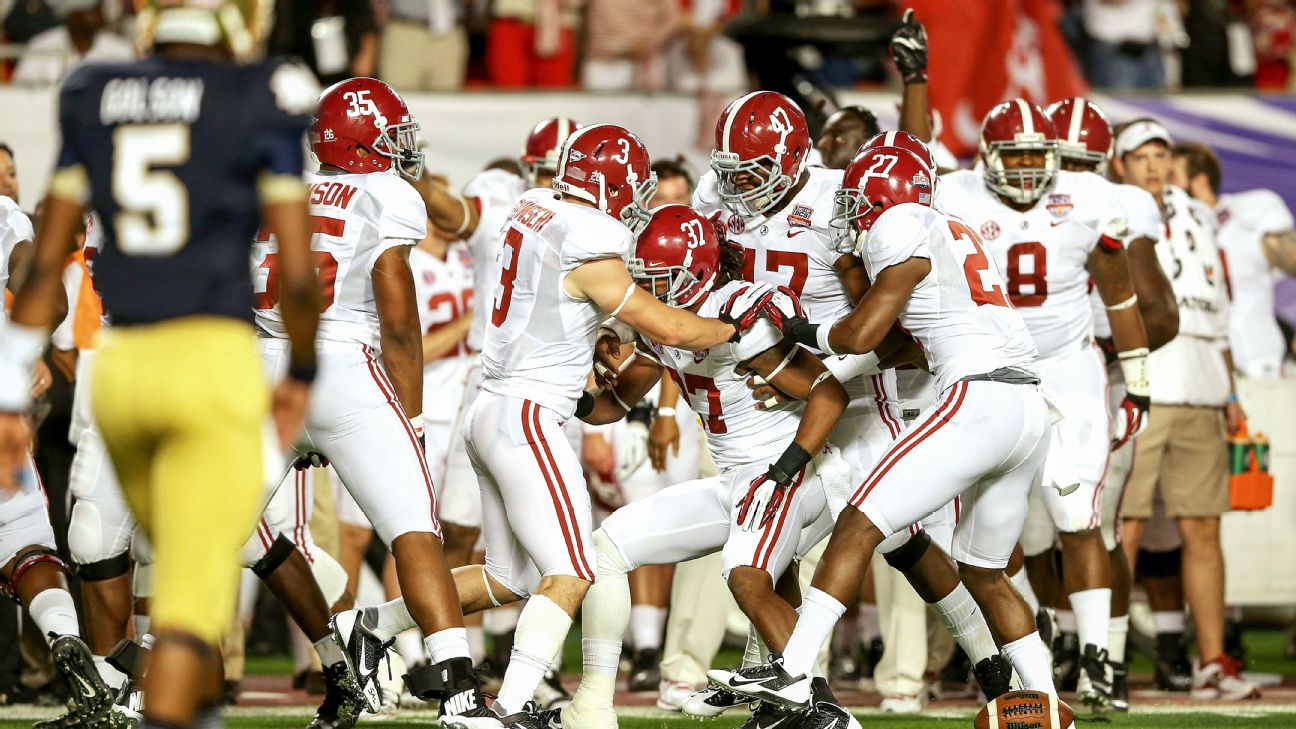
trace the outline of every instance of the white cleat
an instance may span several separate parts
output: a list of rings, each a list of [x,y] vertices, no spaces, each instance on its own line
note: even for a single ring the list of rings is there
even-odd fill
[[[379,713],[383,708],[383,691],[378,675],[382,657],[395,640],[380,641],[365,628],[362,621],[364,609],[354,609],[335,614],[329,621],[334,641],[339,645],[348,666],[356,680],[357,687],[370,713]]]
[[[704,689],[691,693],[684,702],[682,708],[683,713],[690,716],[701,718],[714,718],[733,708],[752,705],[749,701],[739,697],[728,690],[722,689],[710,685]]]
[[[812,681],[808,675],[792,676],[782,669],[782,661],[774,661],[769,663],[737,670],[713,669],[707,673],[711,685],[737,694],[740,700],[745,698],[772,702],[793,710],[804,710],[810,706],[812,695]]]
[[[685,682],[664,679],[660,682],[658,696],[656,704],[659,709],[672,712],[680,712],[689,698],[695,691],[695,686]]]

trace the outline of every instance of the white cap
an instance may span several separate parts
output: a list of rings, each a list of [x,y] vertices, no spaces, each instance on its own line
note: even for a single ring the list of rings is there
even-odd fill
[[[1148,142],[1156,140],[1162,141],[1168,146],[1173,146],[1173,139],[1166,127],[1158,121],[1146,119],[1133,122],[1121,130],[1115,141],[1115,156],[1121,157]]]

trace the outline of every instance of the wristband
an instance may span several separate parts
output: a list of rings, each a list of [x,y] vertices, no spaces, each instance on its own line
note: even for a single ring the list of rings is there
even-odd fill
[[[771,479],[784,486],[789,485],[795,475],[801,471],[812,459],[811,455],[797,443],[793,441],[780,457],[770,468],[767,474]]]
[[[595,395],[588,391],[583,391],[580,396],[576,405],[575,412],[576,417],[582,418],[590,414],[593,410],[596,403],[596,399]]]
[[[812,349],[818,349],[818,332],[821,327],[800,318],[790,319],[784,330],[784,338]]]
[[[627,422],[637,422],[648,428],[651,424],[653,410],[647,402],[642,401],[629,410],[626,417]]]
[[[655,412],[655,416],[659,418],[674,418],[676,415],[676,409],[673,407],[658,407]]]
[[[17,412],[25,410],[31,403],[31,388],[32,374],[36,363],[43,353],[48,340],[48,333],[42,328],[25,326],[9,321],[0,331],[0,411]]]
[[[412,427],[413,427],[417,434],[421,435],[424,430],[424,416],[420,413],[419,415],[408,418]]]
[[[1236,393],[1230,393],[1227,398],[1227,401],[1234,403],[1238,402],[1238,397]]]
[[[836,355],[837,353],[833,351],[829,342],[829,335],[835,322],[824,326],[820,326],[816,333],[816,345],[819,350],[827,355]]]
[[[313,361],[307,364],[291,363],[287,372],[288,377],[304,384],[311,384],[317,376],[317,364]]]
[[[1138,301],[1137,294],[1133,294],[1127,299],[1119,303],[1105,307],[1107,311],[1112,312],[1130,308],[1136,305]]]
[[[1130,395],[1146,397],[1150,396],[1150,388],[1147,363],[1149,350],[1146,346],[1132,350],[1120,352],[1117,355],[1125,381],[1126,389]]]

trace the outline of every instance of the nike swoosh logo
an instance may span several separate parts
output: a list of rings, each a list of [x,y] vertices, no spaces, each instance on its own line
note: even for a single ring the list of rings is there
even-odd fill
[[[805,229],[796,229],[794,230],[789,230],[787,233],[787,237],[790,238],[796,237],[796,236],[805,232]]]
[[[1066,496],[1076,491],[1079,487],[1079,483],[1074,483],[1065,487],[1061,487],[1055,484],[1050,485],[1062,496]]]
[[[735,687],[752,685],[764,683],[770,679],[768,678],[750,679],[744,679],[739,676],[734,676],[729,679],[729,685]]]
[[[1056,227],[1059,225],[1064,224],[1069,221],[1064,220],[1062,221],[1050,221],[1051,227]]]

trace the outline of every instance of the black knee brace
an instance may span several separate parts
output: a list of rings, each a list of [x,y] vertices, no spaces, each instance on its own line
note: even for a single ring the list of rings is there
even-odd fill
[[[906,572],[917,564],[925,554],[931,544],[930,536],[923,530],[919,530],[911,539],[898,549],[888,554],[883,555],[887,563],[898,571]]]
[[[296,548],[295,543],[285,535],[280,534],[265,555],[250,568],[259,578],[264,579],[276,570],[282,563],[288,559]]]
[[[1156,552],[1139,549],[1137,560],[1137,573],[1145,577],[1158,578],[1173,577],[1181,574],[1182,566],[1182,548],[1176,548],[1168,551]]]
[[[76,574],[84,581],[103,581],[117,578],[129,572],[131,564],[129,549],[120,554],[100,561],[76,565]]]

